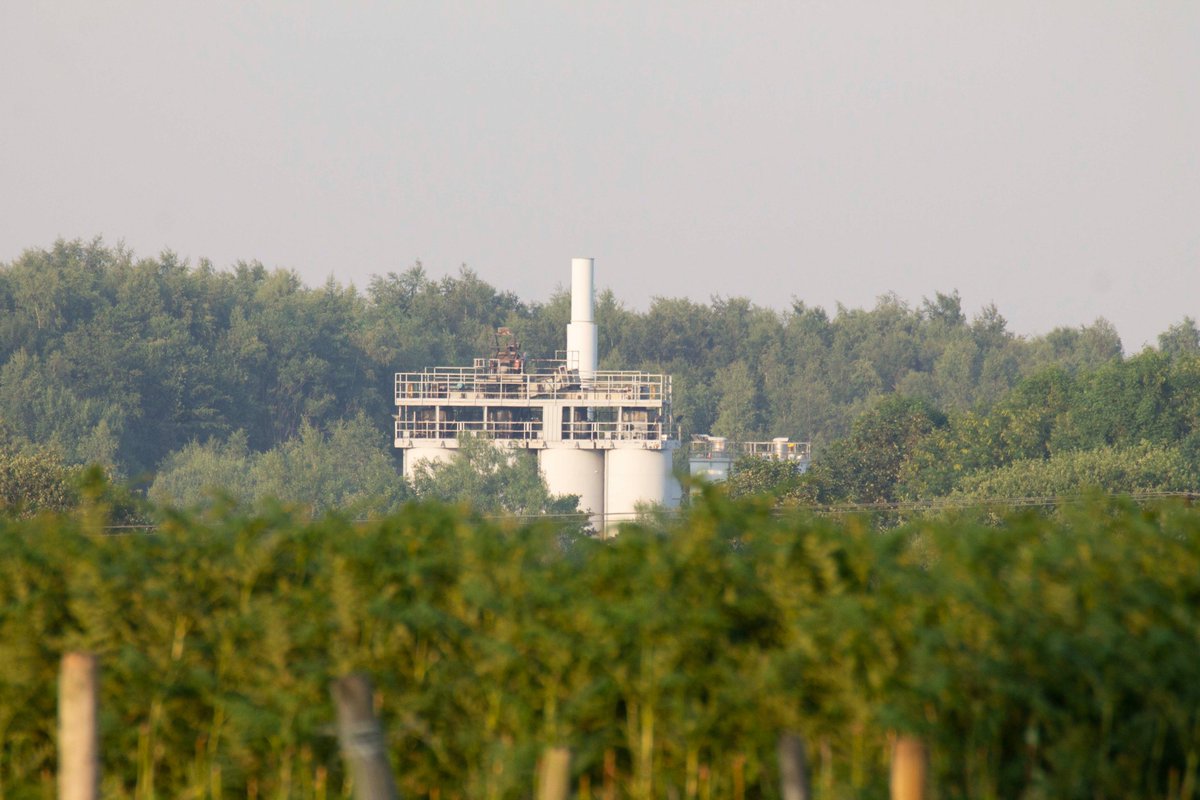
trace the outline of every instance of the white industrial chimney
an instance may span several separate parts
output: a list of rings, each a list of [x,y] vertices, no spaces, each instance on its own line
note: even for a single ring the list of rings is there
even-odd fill
[[[578,368],[581,380],[588,381],[593,380],[598,364],[598,342],[597,329],[594,317],[594,261],[590,258],[572,258],[571,320],[567,330],[567,362],[569,367]]]

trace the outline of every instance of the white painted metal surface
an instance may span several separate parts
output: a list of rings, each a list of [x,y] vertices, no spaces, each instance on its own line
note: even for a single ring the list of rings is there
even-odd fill
[[[613,529],[620,523],[635,520],[639,505],[667,505],[671,496],[668,481],[673,481],[670,471],[672,450],[668,449],[648,449],[618,448],[607,451],[605,456],[606,482],[606,528]]]
[[[404,450],[403,459],[403,473],[405,478],[410,480],[414,477],[418,463],[425,462],[432,464],[447,463],[455,457],[457,450],[438,446],[431,447],[413,447]]]
[[[702,479],[711,483],[721,482],[728,479],[732,468],[733,460],[729,454],[723,453],[706,456],[690,456],[689,461],[689,471],[691,476]]]
[[[572,263],[572,315],[567,332],[567,354],[569,366],[578,368],[582,380],[591,381],[598,367],[598,336],[594,316],[594,261],[589,258],[573,258]]]
[[[604,499],[604,451],[592,449],[577,449],[562,447],[554,447],[538,451],[539,466],[551,495],[571,494],[579,495],[579,509],[589,514],[593,529],[603,531]]]

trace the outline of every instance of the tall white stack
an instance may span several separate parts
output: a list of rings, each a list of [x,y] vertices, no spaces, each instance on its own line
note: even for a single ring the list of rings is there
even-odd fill
[[[598,363],[598,337],[594,314],[594,260],[590,258],[572,258],[571,320],[567,332],[567,352],[568,366],[577,367],[582,380],[589,381],[594,378]]]

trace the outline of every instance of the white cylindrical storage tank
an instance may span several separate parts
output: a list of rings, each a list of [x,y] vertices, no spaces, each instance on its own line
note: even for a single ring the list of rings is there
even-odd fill
[[[589,514],[593,529],[602,531],[604,508],[604,456],[602,451],[567,447],[554,447],[541,450],[538,454],[539,466],[550,493],[557,495],[566,494],[579,495],[579,509]]]
[[[631,449],[615,448],[606,453],[606,528],[613,529],[620,523],[634,520],[639,506],[648,504],[669,505],[672,498],[668,486],[668,477],[671,473],[671,450]]]
[[[403,463],[403,474],[406,479],[411,480],[415,474],[418,463],[423,462],[434,464],[447,463],[454,458],[457,450],[443,447],[415,447],[404,450],[402,459]]]
[[[567,332],[568,366],[578,368],[582,380],[593,379],[598,363],[598,336],[594,316],[594,261],[590,258],[573,258],[572,263],[571,318]]]

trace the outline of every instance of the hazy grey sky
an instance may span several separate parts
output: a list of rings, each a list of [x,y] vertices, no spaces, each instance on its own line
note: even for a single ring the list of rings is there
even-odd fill
[[[957,288],[969,313],[994,300],[1015,331],[1030,334],[1107,317],[1132,351],[1185,315],[1200,316],[1200,2],[769,2],[490,3],[132,2],[96,0],[0,1],[0,262],[61,237],[120,239],[142,256],[166,249],[225,268],[240,258],[295,269],[311,284],[332,276],[362,286],[371,274],[404,269],[420,258],[434,277],[454,272],[464,261],[488,281],[533,300],[567,282],[572,255],[596,256],[599,282],[632,307],[645,308],[652,296],[742,296],[781,309],[795,296],[810,304],[868,306],[888,290],[911,302]]]

